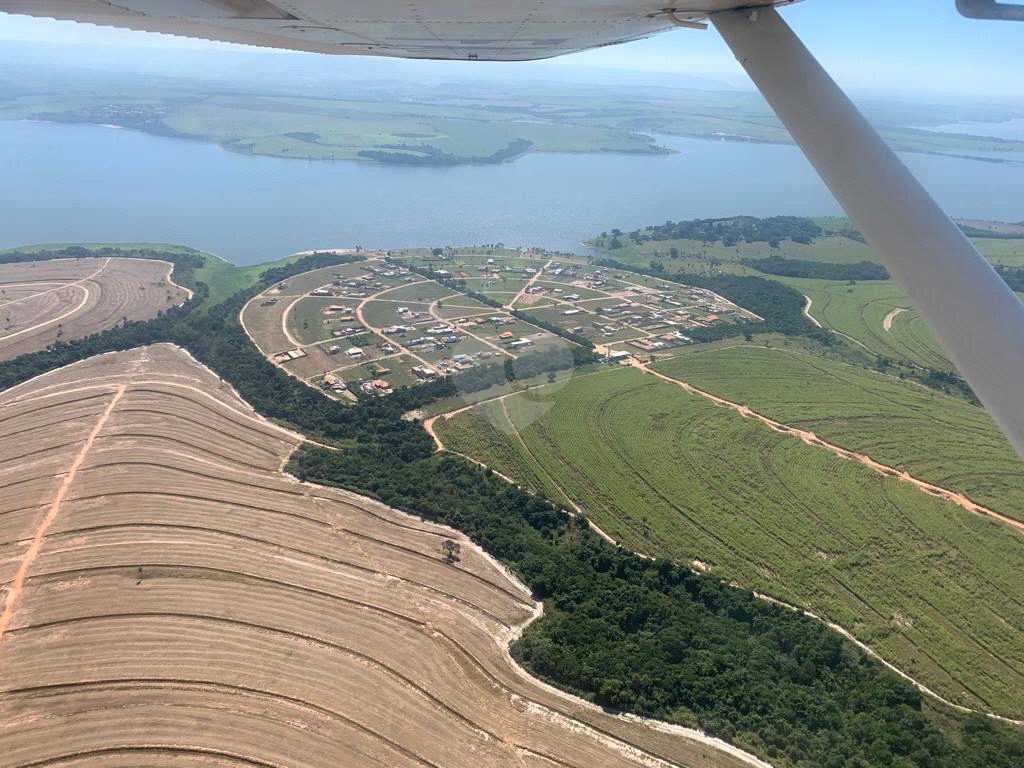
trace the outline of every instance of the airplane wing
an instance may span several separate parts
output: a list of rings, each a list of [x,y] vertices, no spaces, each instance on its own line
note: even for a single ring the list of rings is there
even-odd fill
[[[706,18],[712,13],[732,8],[788,4],[793,0],[535,0],[0,0],[0,11],[213,40],[320,53],[374,55],[428,59],[518,61],[540,59],[643,38]]]

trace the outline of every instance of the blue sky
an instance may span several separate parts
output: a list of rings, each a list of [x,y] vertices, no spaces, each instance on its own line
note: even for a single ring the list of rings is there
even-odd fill
[[[958,16],[952,0],[806,0],[783,10],[785,17],[840,83],[852,90],[945,93],[975,93],[986,96],[1004,96],[1020,102],[1024,95],[1024,23],[971,21]],[[559,61],[558,66],[599,67],[708,76],[735,85],[746,84],[745,77],[721,39],[712,31],[681,30],[648,40],[579,54]],[[0,14],[0,39],[33,40],[82,43],[106,47],[122,45],[168,49],[227,48],[231,46]],[[536,65],[538,72],[550,72],[551,64]]]

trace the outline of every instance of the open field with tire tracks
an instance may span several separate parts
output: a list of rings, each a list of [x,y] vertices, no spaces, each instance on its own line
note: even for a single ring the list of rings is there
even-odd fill
[[[1019,693],[1024,685],[1024,593],[1016,576],[1024,567],[1024,536],[1010,525],[974,513],[922,491],[897,475],[888,475],[777,430],[632,368],[575,378],[558,390],[553,402],[540,390],[488,401],[431,424],[446,447],[481,462],[552,499],[569,498],[604,531],[624,545],[649,555],[670,557],[796,605],[844,627],[902,671],[955,704],[1020,719],[1024,714]],[[718,393],[712,381],[704,387]]]
[[[174,283],[171,275],[172,265],[166,261],[120,258],[83,258],[19,262],[0,264],[0,361],[42,349],[58,341],[66,341],[106,330],[125,320],[144,320],[156,317],[158,312],[183,303],[190,293]]]
[[[540,610],[525,588],[458,532],[419,520],[353,494],[299,483],[280,469],[301,438],[256,416],[219,378],[173,346],[159,345],[97,357],[41,376],[0,394],[0,581],[4,585],[0,625],[0,766],[321,766],[590,768],[594,766],[724,768],[763,764],[698,734],[614,716],[532,680],[511,661],[506,646]],[[450,538],[462,546],[458,562],[445,563],[441,545]]]

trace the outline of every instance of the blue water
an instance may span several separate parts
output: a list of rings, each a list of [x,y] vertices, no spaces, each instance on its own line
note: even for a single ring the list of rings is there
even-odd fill
[[[614,227],[626,230],[671,219],[736,215],[833,215],[841,211],[795,147],[666,138],[678,154],[663,156],[534,154],[504,165],[448,168],[393,167],[351,162],[333,164],[238,155],[206,143],[155,137],[131,131],[93,126],[0,121],[0,248],[39,242],[151,241],[179,243],[207,250],[240,264],[258,263],[300,250],[334,246],[387,247],[487,243],[579,250],[579,240]],[[953,216],[1024,221],[1024,164],[997,164],[926,155],[906,155],[905,160]]]

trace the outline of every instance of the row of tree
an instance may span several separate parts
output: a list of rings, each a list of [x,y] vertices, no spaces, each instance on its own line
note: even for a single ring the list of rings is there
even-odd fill
[[[822,228],[810,219],[802,217],[782,216],[763,218],[741,216],[729,218],[684,220],[679,222],[667,221],[663,224],[629,232],[625,236],[637,244],[649,241],[683,240],[700,241],[708,245],[718,243],[731,247],[740,243],[763,242],[778,248],[782,241],[788,240],[807,245],[823,234]],[[619,229],[613,229],[610,236],[604,232],[595,243],[600,247],[615,248],[614,242],[618,239],[620,248],[623,234]]]
[[[890,275],[884,266],[870,261],[862,261],[854,263],[836,263],[786,258],[779,255],[773,255],[765,258],[753,259],[744,259],[742,263],[764,273],[788,277],[822,279],[839,281],[888,280]]]

